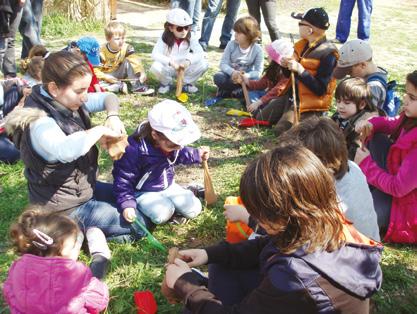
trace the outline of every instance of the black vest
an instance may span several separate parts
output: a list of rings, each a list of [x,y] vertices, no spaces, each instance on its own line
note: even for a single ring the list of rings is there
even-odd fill
[[[13,140],[16,146],[20,150],[21,158],[25,165],[25,176],[28,180],[29,196],[30,202],[43,205],[47,209],[59,211],[69,211],[83,204],[92,198],[96,181],[98,152],[97,146],[93,145],[87,154],[69,163],[49,163],[36,153],[32,146],[30,138],[30,128],[28,124],[26,127],[17,129],[13,135]],[[26,99],[24,107],[31,108],[35,108],[44,111],[49,117],[53,118],[63,132],[67,135],[80,131],[91,129],[91,122],[87,111],[84,106],[80,107],[78,111],[78,115],[68,110],[60,110],[54,105],[55,101],[40,94],[40,85],[34,87],[30,96]]]

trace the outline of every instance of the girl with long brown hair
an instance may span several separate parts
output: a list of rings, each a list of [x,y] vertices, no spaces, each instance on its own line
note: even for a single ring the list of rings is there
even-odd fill
[[[240,195],[249,213],[258,220],[269,235],[236,244],[224,243],[203,249],[184,250],[179,252],[185,260],[178,259],[167,267],[166,282],[185,302],[187,309],[193,313],[305,313],[344,312],[369,313],[369,297],[380,288],[382,275],[379,263],[382,247],[362,235],[345,222],[339,210],[332,176],[316,156],[309,150],[299,145],[289,144],[260,156],[247,167],[240,181]],[[209,263],[208,291],[196,274],[189,269],[193,266],[198,266]]]

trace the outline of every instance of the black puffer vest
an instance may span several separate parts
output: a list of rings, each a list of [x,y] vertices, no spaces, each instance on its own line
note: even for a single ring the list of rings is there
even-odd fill
[[[87,154],[69,163],[49,163],[36,153],[32,146],[30,138],[30,129],[29,124],[22,123],[15,130],[13,134],[13,140],[15,144],[19,149],[21,153],[21,158],[25,165],[25,175],[28,181],[29,195],[30,202],[43,205],[48,209],[59,211],[70,211],[86,202],[92,198],[96,181],[98,152],[97,148],[94,144]],[[67,135],[80,131],[91,129],[91,122],[87,111],[83,105],[78,111],[79,119],[75,118],[71,112],[58,111],[53,100],[40,94],[40,85],[34,87],[31,95],[27,98],[23,109],[28,108],[33,108],[41,110],[48,116],[54,119],[63,132]]]

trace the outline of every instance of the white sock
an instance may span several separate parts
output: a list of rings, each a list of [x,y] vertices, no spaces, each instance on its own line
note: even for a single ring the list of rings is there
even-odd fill
[[[96,227],[91,227],[93,228],[89,228],[86,232],[86,236],[89,249],[91,255],[93,256],[97,254],[101,255],[106,258],[110,260],[111,254],[110,250],[109,248],[104,234],[100,229]]]

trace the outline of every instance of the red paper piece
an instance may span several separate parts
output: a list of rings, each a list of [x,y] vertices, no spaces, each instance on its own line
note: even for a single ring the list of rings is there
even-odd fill
[[[152,292],[148,290],[144,291],[138,291],[134,292],[134,300],[138,310],[137,313],[140,314],[155,314],[157,311],[157,305],[154,296]]]

